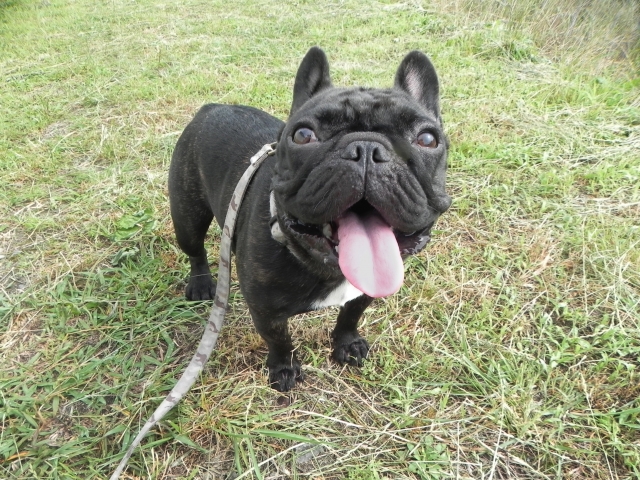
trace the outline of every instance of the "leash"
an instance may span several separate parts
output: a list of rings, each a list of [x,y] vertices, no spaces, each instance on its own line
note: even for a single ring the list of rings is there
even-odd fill
[[[235,227],[236,217],[247,187],[252,177],[262,163],[266,158],[275,154],[275,143],[264,145],[250,160],[250,164],[237,184],[230,201],[221,235],[220,258],[214,303],[205,330],[195,353],[186,369],[176,384],[148,420],[130,445],[110,480],[118,480],[133,452],[147,434],[182,398],[188,392],[203,369],[215,346],[223,323],[229,296],[231,261],[231,245]]]

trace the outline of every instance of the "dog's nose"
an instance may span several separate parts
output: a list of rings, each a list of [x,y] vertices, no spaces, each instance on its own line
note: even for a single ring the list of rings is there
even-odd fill
[[[388,162],[392,159],[384,146],[377,142],[359,140],[350,143],[344,150],[341,156],[344,159],[358,161],[368,161],[370,160],[377,163]]]

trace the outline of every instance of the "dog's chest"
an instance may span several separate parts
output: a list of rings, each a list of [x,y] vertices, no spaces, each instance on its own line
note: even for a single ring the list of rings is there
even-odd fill
[[[355,287],[346,279],[341,284],[324,297],[316,300],[311,304],[310,308],[314,310],[320,309],[333,306],[342,306],[349,301],[363,295],[363,292]],[[271,225],[271,231],[273,238],[277,241],[282,243],[284,238],[277,221]],[[277,211],[274,193],[270,192],[270,213],[272,219],[277,215]]]
[[[319,309],[332,306],[342,306],[349,301],[363,295],[363,293],[346,280],[332,291],[323,299],[319,299],[313,302],[311,306],[312,309]]]

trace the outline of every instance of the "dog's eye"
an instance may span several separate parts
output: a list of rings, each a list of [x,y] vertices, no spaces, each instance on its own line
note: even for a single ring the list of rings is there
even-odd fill
[[[433,134],[428,132],[424,132],[418,135],[417,141],[418,145],[427,148],[436,148],[438,145],[437,141]]]
[[[311,129],[303,127],[296,130],[293,136],[293,141],[297,144],[306,144],[314,142],[318,140],[315,134]]]

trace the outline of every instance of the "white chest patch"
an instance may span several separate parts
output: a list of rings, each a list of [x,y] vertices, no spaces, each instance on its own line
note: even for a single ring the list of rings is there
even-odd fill
[[[310,308],[319,309],[332,306],[343,306],[345,303],[364,294],[345,279],[345,281],[335,289],[328,294],[324,299],[313,302]]]

